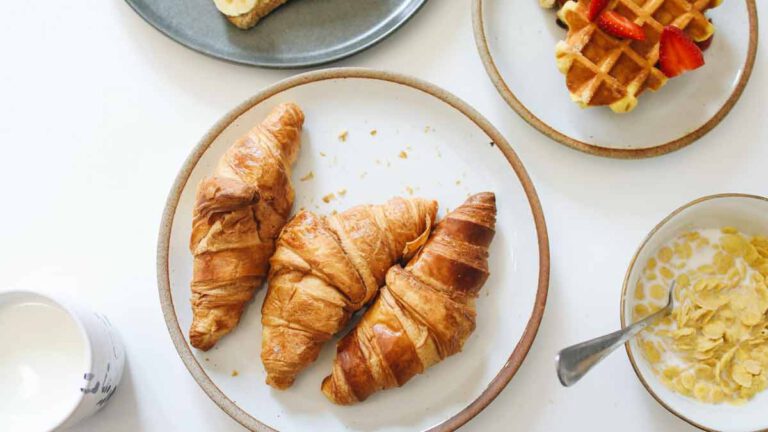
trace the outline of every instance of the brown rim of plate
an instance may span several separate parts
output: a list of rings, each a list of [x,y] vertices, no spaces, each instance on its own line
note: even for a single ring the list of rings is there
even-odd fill
[[[758,195],[738,193],[721,193],[702,197],[694,200],[676,209],[655,226],[646,236],[643,241],[637,249],[629,264],[623,284],[620,305],[620,319],[622,328],[626,328],[625,313],[626,295],[631,271],[635,266],[640,253],[650,240],[660,229],[673,218],[683,211],[699,203],[715,199],[726,198],[743,198],[754,199],[768,202],[768,198]],[[629,360],[638,379],[652,397],[663,407],[668,411],[684,421],[695,427],[708,432],[721,432],[719,430],[708,428],[686,417],[669,406],[654,392],[639,370],[635,359],[631,349],[630,342],[626,342],[625,349]],[[766,432],[768,429],[761,429],[751,432]]]
[[[450,93],[430,83],[401,74],[362,68],[332,68],[300,74],[272,85],[237,106],[216,123],[195,147],[184,163],[171,188],[162,217],[157,248],[157,272],[160,303],[168,330],[178,353],[187,368],[203,390],[220,408],[243,426],[253,431],[276,431],[259,421],[239,407],[223,393],[208,376],[193,354],[179,325],[171,294],[168,263],[171,228],[181,194],[196,164],[219,134],[241,115],[256,105],[286,90],[303,85],[326,80],[350,78],[379,80],[401,85],[424,92],[446,103],[467,117],[483,130],[505,156],[518,178],[528,200],[536,228],[539,253],[539,271],[537,292],[530,317],[523,334],[504,366],[476,400],[459,412],[440,424],[429,428],[430,432],[454,431],[474,417],[495,399],[519,369],[535,338],[542,319],[548,292],[550,269],[549,245],[545,219],[537,193],[521,161],[506,140],[491,123],[467,103]]]
[[[749,43],[746,60],[744,64],[742,73],[730,96],[719,110],[706,122],[698,128],[677,139],[656,146],[637,149],[619,149],[590,144],[571,137],[555,129],[532,113],[515,95],[505,82],[494,61],[489,48],[486,36],[482,10],[484,0],[473,0],[472,11],[472,16],[474,35],[480,57],[491,80],[502,97],[508,104],[525,121],[545,135],[555,141],[586,153],[599,156],[621,159],[638,159],[659,156],[678,150],[694,142],[706,134],[719,124],[727,115],[739,99],[752,73],[757,51],[758,39],[758,23],[755,0],[745,0],[749,17]]]

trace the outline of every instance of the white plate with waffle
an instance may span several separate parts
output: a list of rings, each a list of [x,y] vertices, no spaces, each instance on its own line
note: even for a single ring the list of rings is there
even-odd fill
[[[473,6],[473,21],[477,45],[489,76],[506,102],[530,124],[554,140],[582,151],[602,156],[622,158],[638,158],[655,156],[679,149],[695,141],[716,126],[728,113],[738,100],[746,85],[752,70],[757,48],[757,18],[754,0],[726,0],[720,5],[705,12],[715,27],[712,43],[704,52],[705,66],[671,79],[657,91],[646,91],[638,96],[638,103],[629,113],[617,114],[606,106],[583,108],[573,102],[566,84],[566,77],[559,71],[555,55],[556,45],[567,37],[567,30],[558,25],[556,10],[542,8],[537,0],[475,0]],[[646,9],[648,20],[632,17],[646,28],[664,27],[663,11],[692,4],[694,0],[611,0],[607,8],[621,11]],[[654,62],[659,57],[657,52],[649,57]],[[589,0],[577,0],[588,5]]]

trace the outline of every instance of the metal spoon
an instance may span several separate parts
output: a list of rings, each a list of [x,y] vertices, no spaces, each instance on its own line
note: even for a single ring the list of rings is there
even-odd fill
[[[567,387],[572,385],[582,378],[591,368],[601,361],[617,348],[636,335],[646,327],[661,318],[671,313],[675,305],[674,292],[675,284],[674,280],[670,287],[667,303],[665,307],[643,319],[621,330],[571,346],[560,351],[555,358],[558,377],[562,385]]]

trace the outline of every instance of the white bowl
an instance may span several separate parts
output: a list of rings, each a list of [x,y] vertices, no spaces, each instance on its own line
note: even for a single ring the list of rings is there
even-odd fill
[[[683,232],[701,228],[720,228],[731,225],[747,235],[768,234],[768,198],[758,196],[741,194],[719,194],[700,198],[685,205],[676,210],[657,225],[646,238],[636,253],[632,260],[624,282],[621,305],[621,323],[624,328],[635,304],[634,296],[627,296],[628,288],[635,285],[642,274],[643,264],[657,252],[660,247]],[[635,355],[639,350],[636,338],[625,345],[629,359],[640,381],[652,396],[666,409],[692,425],[707,431],[760,431],[768,429],[768,391],[761,392],[744,405],[738,406],[726,404],[706,404],[674,392],[666,387],[653,372],[649,363],[642,355]]]
[[[123,345],[115,329],[103,314],[87,309],[73,300],[45,293],[22,290],[4,291],[0,292],[0,329],[0,346],[0,430],[55,430],[67,428],[92,415],[107,404],[117,389],[123,372],[125,357]]]

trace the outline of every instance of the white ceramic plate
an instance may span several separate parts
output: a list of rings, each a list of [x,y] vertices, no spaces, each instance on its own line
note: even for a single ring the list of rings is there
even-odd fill
[[[636,158],[660,155],[680,148],[694,141],[716,126],[727,114],[740,96],[750,76],[757,49],[757,19],[754,0],[729,0],[707,13],[717,27],[712,45],[705,53],[706,64],[703,68],[671,80],[657,92],[646,91],[639,98],[639,105],[629,114],[616,114],[606,107],[582,109],[571,101],[563,76],[556,67],[554,48],[556,43],[565,37],[566,31],[555,23],[555,11],[541,8],[536,0],[474,0],[474,26],[476,42],[487,71],[502,96],[526,121],[554,140],[586,152],[609,157]]]
[[[360,69],[333,69],[300,75],[273,86],[238,107],[217,124],[192,153],[178,177],[167,204],[159,241],[158,268],[160,296],[169,329],[180,355],[195,378],[216,403],[245,426],[255,430],[278,429],[284,431],[323,430],[375,430],[380,431],[453,430],[482,410],[503,388],[520,365],[534,339],[543,311],[548,283],[549,263],[546,229],[538,199],[523,167],[505,140],[483,117],[457,98],[429,84],[400,75]],[[319,389],[322,378],[329,373],[336,343],[326,345],[319,358],[289,390],[281,392],[268,388],[259,355],[261,342],[260,306],[266,292],[262,289],[245,314],[238,328],[208,353],[190,349],[186,333],[191,321],[189,286],[192,260],[188,248],[194,192],[198,181],[212,170],[218,157],[237,138],[262,119],[273,106],[284,101],[296,101],[306,113],[301,153],[293,175],[296,192],[295,210],[302,207],[325,213],[363,203],[378,203],[396,195],[415,195],[437,199],[441,206],[440,215],[462,203],[471,192],[492,191],[497,194],[498,214],[497,234],[491,248],[490,277],[478,300],[478,327],[460,354],[450,358],[400,388],[381,392],[355,407],[338,407],[327,401]],[[346,194],[326,204],[320,197],[346,188]],[[298,181],[311,171],[315,178],[309,181]],[[337,137],[342,131],[349,132],[345,143]]]
[[[630,317],[635,304],[634,296],[627,296],[627,287],[634,287],[647,260],[655,254],[662,245],[668,242],[683,232],[701,228],[721,228],[725,226],[733,226],[748,235],[767,234],[768,230],[768,198],[738,194],[725,194],[704,197],[685,205],[663,220],[648,236],[632,260],[623,288],[621,316],[622,328],[627,324],[625,318]],[[705,404],[678,394],[667,388],[652,371],[649,362],[641,355],[633,354],[640,351],[635,338],[626,345],[628,356],[641,382],[656,400],[674,414],[693,425],[705,430],[728,432],[763,431],[768,429],[768,391],[761,392],[743,406],[734,406],[727,404]]]

